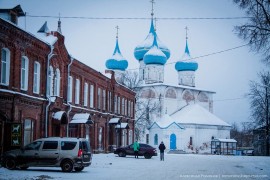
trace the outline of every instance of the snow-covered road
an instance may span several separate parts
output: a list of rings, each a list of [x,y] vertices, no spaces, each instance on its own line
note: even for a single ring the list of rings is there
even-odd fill
[[[0,168],[0,179],[6,180],[17,179],[15,180],[28,179],[34,180],[38,179],[42,180],[49,179],[78,180],[124,180],[122,179],[131,180],[164,180],[171,179],[169,180],[190,179],[225,179],[229,180],[244,179],[263,179],[267,180],[270,179],[270,157],[234,156],[204,155],[182,154],[165,154],[165,161],[160,161],[158,156],[151,159],[145,159],[141,156],[138,160],[130,156],[129,157],[121,158],[113,154],[94,154],[92,165],[86,168],[81,172],[77,173],[62,173],[60,168],[30,168],[27,170],[15,170],[11,171],[4,168]]]

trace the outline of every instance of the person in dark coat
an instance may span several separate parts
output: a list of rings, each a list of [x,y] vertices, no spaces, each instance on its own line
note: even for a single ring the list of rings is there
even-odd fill
[[[166,148],[163,142],[164,141],[162,141],[159,146],[160,154],[160,161],[164,161],[164,151]]]

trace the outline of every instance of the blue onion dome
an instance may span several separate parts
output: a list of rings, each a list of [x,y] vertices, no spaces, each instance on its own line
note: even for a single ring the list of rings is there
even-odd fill
[[[140,61],[143,60],[144,55],[149,51],[153,44],[154,35],[155,36],[157,36],[156,33],[154,26],[153,19],[152,17],[151,21],[151,24],[149,33],[143,42],[141,43],[135,48],[134,53],[135,58]],[[158,37],[155,38],[157,38],[157,42],[158,46],[166,56],[168,60],[170,56],[170,50],[160,41]]]
[[[192,60],[191,59],[190,52],[188,47],[188,43],[186,39],[186,45],[184,54],[181,59],[181,60],[176,63],[175,65],[175,69],[178,71],[196,71],[198,68],[198,63],[196,61]]]
[[[116,40],[116,44],[114,52],[111,58],[109,58],[106,62],[106,66],[108,69],[117,70],[125,71],[127,69],[128,65],[128,61],[122,56],[118,43],[118,37]]]
[[[167,62],[167,58],[166,56],[158,46],[157,41],[157,37],[155,33],[154,38],[152,46],[148,52],[146,53],[145,54],[143,58],[145,64],[158,64],[163,65]]]

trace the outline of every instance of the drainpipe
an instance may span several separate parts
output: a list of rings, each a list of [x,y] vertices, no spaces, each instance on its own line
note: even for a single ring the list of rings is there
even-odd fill
[[[69,79],[67,79],[69,83],[70,69],[70,68],[73,62],[74,58],[70,55],[70,63],[68,65],[68,77],[67,78]],[[68,99],[68,95],[67,93],[67,103],[69,105],[69,109],[67,113],[67,117],[69,118],[69,113],[70,113],[72,109],[72,105],[70,103]],[[69,135],[69,122],[68,122],[66,134],[67,138]],[[67,86],[67,92],[68,94],[69,93],[69,86]]]
[[[46,107],[45,116],[45,137],[48,137],[48,119],[49,107],[51,104],[50,92],[49,85],[50,87],[48,79],[49,75],[50,67],[50,62],[51,58],[56,54],[53,54],[53,50],[54,48],[51,44],[50,49],[50,53],[48,54],[47,65],[47,71],[46,80],[47,78],[46,87],[46,97],[48,100],[49,101]]]

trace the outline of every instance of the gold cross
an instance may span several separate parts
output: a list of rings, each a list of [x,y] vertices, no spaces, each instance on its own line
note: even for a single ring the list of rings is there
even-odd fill
[[[116,34],[116,38],[118,38],[118,34],[119,26],[118,25],[115,27],[117,31]]]
[[[188,39],[188,30],[189,30],[187,26],[185,27],[186,33],[186,39]]]

